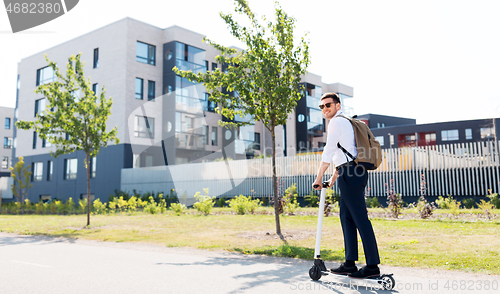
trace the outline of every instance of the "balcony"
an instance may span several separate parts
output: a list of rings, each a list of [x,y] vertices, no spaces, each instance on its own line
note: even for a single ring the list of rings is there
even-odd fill
[[[178,110],[190,113],[202,113],[203,111],[207,111],[208,108],[207,101],[203,99],[196,98],[179,95],[177,94],[175,98],[176,100],[176,110]]]
[[[206,140],[206,136],[204,134],[188,133],[178,132],[175,134],[176,142],[176,148],[182,149],[195,150],[203,150],[205,147]]]
[[[201,73],[205,73],[206,71],[206,66],[204,65],[198,64],[191,62],[178,59],[176,59],[176,65],[179,70],[186,71],[191,71],[196,74]]]

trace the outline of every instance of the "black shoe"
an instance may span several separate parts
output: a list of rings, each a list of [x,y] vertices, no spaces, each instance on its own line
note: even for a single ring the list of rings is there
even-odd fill
[[[366,266],[360,269],[360,270],[348,275],[349,277],[354,278],[361,279],[379,276],[380,275],[380,271],[378,267],[374,269],[370,269]]]
[[[333,274],[344,275],[348,275],[354,273],[358,271],[358,268],[355,266],[349,267],[345,266],[345,263],[342,263],[339,267],[335,269],[331,269],[331,271]]]

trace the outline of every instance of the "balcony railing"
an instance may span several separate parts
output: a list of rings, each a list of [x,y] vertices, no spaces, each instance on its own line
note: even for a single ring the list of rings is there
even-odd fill
[[[175,135],[176,141],[176,148],[195,150],[200,150],[204,149],[206,141],[206,137],[204,134],[188,133],[177,132]]]

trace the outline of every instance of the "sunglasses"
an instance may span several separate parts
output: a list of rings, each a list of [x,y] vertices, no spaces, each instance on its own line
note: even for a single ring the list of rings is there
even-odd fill
[[[330,108],[331,104],[337,103],[335,102],[329,102],[331,103],[327,103],[320,105],[319,106],[319,107],[322,111],[326,106],[326,108]]]

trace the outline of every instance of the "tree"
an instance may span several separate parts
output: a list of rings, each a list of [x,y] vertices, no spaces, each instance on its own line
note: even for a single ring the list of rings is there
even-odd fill
[[[216,58],[217,62],[223,64],[224,69],[203,73],[194,73],[190,71],[181,71],[174,66],[174,71],[181,76],[204,84],[211,99],[217,103],[217,112],[225,117],[230,121],[219,121],[219,125],[226,127],[242,126],[252,124],[248,121],[235,121],[234,117],[250,115],[254,121],[262,121],[263,125],[269,130],[272,136],[272,159],[274,203],[278,203],[278,198],[276,168],[276,154],[275,127],[285,124],[289,115],[295,108],[302,95],[302,89],[299,85],[301,78],[310,62],[308,42],[302,37],[298,45],[294,45],[294,27],[295,19],[287,15],[276,1],[275,10],[275,22],[268,22],[263,18],[264,24],[260,24],[245,0],[235,0],[235,12],[246,16],[250,22],[250,26],[242,26],[234,20],[232,14],[219,14],[228,26],[231,34],[246,45],[246,50],[241,51],[225,47],[206,38],[203,40],[221,52]],[[281,235],[278,205],[275,205],[276,234]]]
[[[24,204],[24,197],[26,196],[27,192],[31,187],[32,185],[30,182],[30,177],[32,173],[29,167],[24,167],[24,158],[20,156],[18,162],[12,167],[10,167],[11,172],[11,176],[14,180],[14,182],[11,186],[12,192],[16,199],[19,203]]]
[[[117,131],[116,127],[106,132],[106,122],[111,112],[112,98],[106,99],[104,85],[102,88],[99,97],[92,91],[90,81],[85,79],[83,71],[83,64],[80,60],[80,55],[72,55],[68,60],[66,75],[62,75],[56,64],[45,57],[50,67],[54,70],[57,80],[47,84],[40,85],[35,92],[43,94],[48,99],[46,109],[38,114],[35,121],[20,121],[16,123],[17,127],[24,130],[33,129],[45,140],[56,146],[56,152],[51,152],[54,157],[64,154],[80,151],[85,151],[85,166],[87,170],[87,226],[90,226],[90,159],[98,154],[101,148],[107,146],[108,142],[114,141],[117,145],[120,140],[116,137]]]

